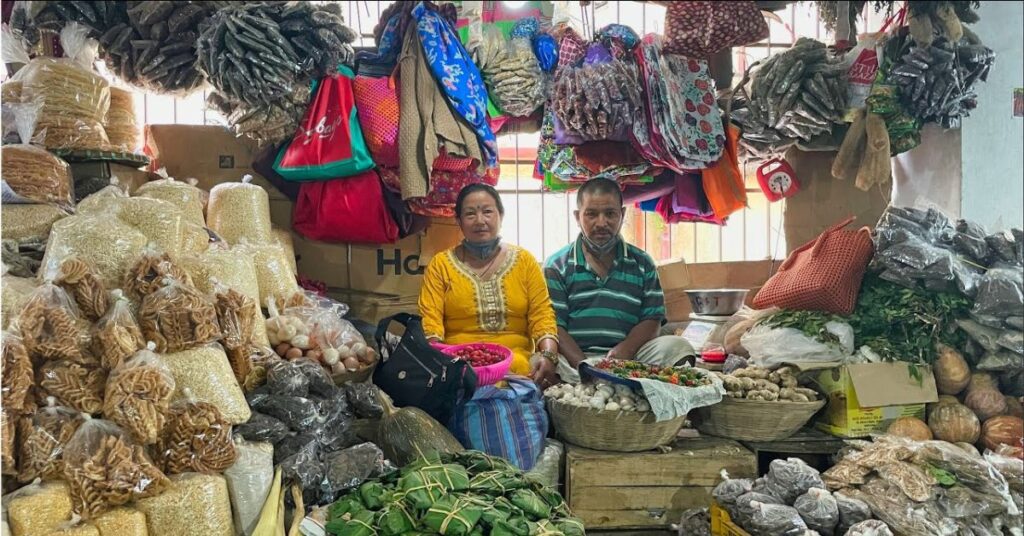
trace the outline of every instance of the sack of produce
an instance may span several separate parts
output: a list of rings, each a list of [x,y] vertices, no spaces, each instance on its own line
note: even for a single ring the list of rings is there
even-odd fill
[[[121,289],[116,289],[110,293],[112,302],[106,313],[94,326],[92,330],[92,350],[99,360],[102,367],[111,370],[115,369],[136,352],[145,347],[145,340],[130,306],[130,302]]]
[[[103,408],[104,390],[107,378],[107,371],[94,364],[81,364],[63,359],[62,361],[47,361],[40,366],[37,376],[39,387],[44,394],[54,397],[59,403],[81,412],[89,414],[99,414]]]
[[[169,370],[154,352],[156,346],[150,342],[145,349],[139,351],[112,371],[107,381],[103,412],[105,417],[119,426],[136,441],[144,445],[154,444],[160,439],[169,411],[171,396],[175,388],[174,379]]]
[[[37,288],[26,301],[17,319],[18,326],[26,349],[31,357],[36,359],[59,360],[65,359],[76,363],[91,364],[93,360],[83,349],[88,337],[80,325],[78,310],[71,298],[64,290],[51,282],[47,282]]]
[[[201,226],[205,226],[204,209],[204,192],[192,184],[170,178],[148,182],[139,187],[135,192],[135,196],[143,197],[165,201],[177,207],[182,214],[184,222],[190,223]]]
[[[526,473],[552,489],[558,489],[562,481],[562,469],[564,465],[565,457],[565,449],[564,444],[557,440],[549,438],[545,438],[544,442],[545,446],[543,452],[532,469]]]
[[[184,390],[185,398],[174,404],[169,410],[165,427],[162,431],[161,437],[156,449],[156,460],[167,474],[178,474],[188,472],[195,472],[212,474],[223,472],[235,463],[238,455],[231,437],[231,425],[223,417],[219,409],[210,403],[197,401],[191,395],[190,391]]]
[[[2,225],[0,231],[5,240],[14,240],[20,242],[45,242],[49,236],[54,223],[68,216],[68,212],[56,206],[35,204],[19,204],[13,205],[5,204],[0,215],[2,219]]]
[[[235,378],[223,349],[218,345],[207,345],[189,350],[161,355],[160,358],[174,376],[175,390],[171,403],[186,399],[185,392],[190,391],[196,400],[210,403],[217,407],[228,422],[234,425],[245,423],[251,417],[251,411],[239,385]]]
[[[15,203],[35,203],[55,205],[65,210],[71,209],[74,204],[73,182],[68,164],[45,149],[37,146],[24,144],[3,145],[0,149],[0,157],[3,167],[3,184],[10,189]],[[5,192],[4,205],[12,203]]]
[[[260,518],[261,512],[270,492],[274,477],[273,445],[265,442],[250,442],[240,439],[235,442],[237,461],[223,472],[228,488],[236,530],[242,534],[252,534]]]
[[[109,298],[107,290],[93,266],[81,259],[76,257],[65,258],[60,266],[58,274],[54,282],[64,288],[74,300],[80,312],[87,319],[91,321],[97,321],[106,313],[109,305]]]
[[[787,504],[792,504],[796,498],[814,488],[827,489],[818,471],[799,458],[789,458],[785,460],[778,459],[771,462],[769,471],[765,478],[766,492],[781,499]]]
[[[102,282],[107,288],[116,288],[120,286],[125,272],[140,255],[149,241],[144,234],[120,220],[101,213],[80,216],[78,215],[65,218],[53,224],[40,271],[40,276],[44,279],[52,279],[56,277],[60,265],[65,258],[75,256],[95,267]]]
[[[515,466],[524,471],[532,469],[543,452],[549,425],[548,417],[541,392],[534,382],[526,378],[508,375],[505,379],[508,385],[504,387],[486,386],[478,389],[471,400],[457,407],[448,425],[449,429],[459,442],[468,448],[480,451],[509,460]],[[507,437],[517,437],[515,442],[507,442]]]
[[[55,398],[49,397],[46,406],[42,407],[33,415],[21,419],[18,425],[18,432],[20,444],[19,453],[18,480],[22,482],[30,482],[38,478],[43,478],[48,480],[62,478],[64,473],[63,450],[85,419],[81,414],[69,408],[55,405]]]
[[[186,534],[202,534],[208,536],[234,536],[235,532],[228,490],[224,477],[217,475],[207,475],[194,473],[171,476],[166,490],[162,494],[139,500],[136,507],[146,515],[149,536],[178,536]]]
[[[271,228],[276,242],[281,245],[289,262],[293,273],[298,274],[297,265],[297,258],[295,252],[293,235],[290,229],[276,227]]]
[[[295,273],[291,271],[290,263],[282,246],[273,240],[265,243],[249,242],[247,238],[242,238],[234,248],[253,256],[259,289],[260,307],[269,308],[269,303],[274,303],[280,310],[297,300],[301,301],[303,297],[302,291],[297,282]]]
[[[167,478],[152,462],[143,447],[133,443],[118,426],[108,421],[87,418],[64,449],[65,478],[68,482],[74,511],[85,518],[94,518],[113,507],[159,494],[165,490],[170,483]]]
[[[773,367],[789,363],[812,362],[841,362],[854,352],[853,328],[847,323],[832,321],[825,324],[826,331],[839,341],[838,345],[828,344],[806,335],[799,328],[773,327],[770,316],[766,321],[753,327],[741,337],[741,342],[750,354],[750,361],[760,367]]]
[[[139,312],[139,322],[143,335],[147,340],[155,342],[157,350],[163,353],[188,350],[221,339],[221,331],[217,321],[217,314],[214,305],[204,296],[188,284],[166,277],[161,282],[163,287],[144,297]]]
[[[244,237],[256,244],[273,244],[269,200],[266,190],[251,183],[252,175],[246,175],[241,182],[231,182],[218,184],[211,189],[207,211],[208,227],[230,244],[237,245]]]
[[[723,507],[728,508],[734,506],[739,497],[751,491],[753,482],[749,479],[733,479],[729,478],[728,473],[723,469],[721,473],[723,481],[712,490],[712,495],[717,503]]]
[[[29,393],[35,382],[32,362],[20,336],[16,331],[4,331],[0,337],[0,352],[2,352],[2,385],[0,392],[5,410],[20,413],[27,412],[29,401]]]

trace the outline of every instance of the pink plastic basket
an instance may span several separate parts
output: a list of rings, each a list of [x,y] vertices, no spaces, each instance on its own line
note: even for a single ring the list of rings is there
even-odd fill
[[[499,382],[506,376],[510,369],[514,354],[510,349],[501,345],[489,343],[473,343],[457,345],[445,345],[438,343],[432,343],[432,345],[448,355],[455,356],[457,351],[463,349],[477,347],[481,347],[496,353],[504,354],[506,358],[497,363],[482,367],[473,367],[478,379],[478,386],[492,385]]]

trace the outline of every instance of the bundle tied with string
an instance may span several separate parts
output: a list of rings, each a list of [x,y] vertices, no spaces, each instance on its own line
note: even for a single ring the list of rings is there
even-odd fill
[[[98,43],[88,37],[89,29],[76,23],[66,25],[61,32],[61,43],[67,58],[37,57],[16,74],[22,84],[21,99],[23,104],[30,104],[37,109],[33,140],[39,139],[47,149],[106,149],[110,143],[103,125],[110,106],[110,92],[109,83],[91,68],[95,61]]]
[[[132,152],[140,145],[139,134],[139,128],[134,109],[134,97],[130,90],[114,87],[110,87],[110,104],[104,125],[109,141],[109,148],[124,152]]]

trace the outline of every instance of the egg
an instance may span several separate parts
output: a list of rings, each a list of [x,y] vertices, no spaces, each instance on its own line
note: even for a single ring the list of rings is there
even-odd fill
[[[301,358],[303,355],[302,349],[296,347],[292,347],[285,353],[284,357],[288,360],[293,360]]]
[[[318,349],[313,349],[306,352],[305,357],[318,361],[318,362],[322,360],[322,351]]]
[[[284,357],[287,351],[293,347],[286,342],[277,344],[274,349],[278,356]]]
[[[331,370],[333,374],[338,374],[342,373],[346,371],[343,363],[338,362],[332,365],[331,366]]]
[[[359,369],[360,365],[359,361],[354,357],[348,357],[343,360],[343,363],[346,369],[350,371],[354,371]]]

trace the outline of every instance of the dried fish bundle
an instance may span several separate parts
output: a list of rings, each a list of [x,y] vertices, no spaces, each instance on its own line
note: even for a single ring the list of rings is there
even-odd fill
[[[968,44],[965,40],[955,43],[940,37],[929,46],[912,45],[908,48],[900,47],[899,57],[894,59],[894,64],[886,80],[898,88],[900,105],[913,117],[923,122],[935,122],[946,128],[958,128],[961,122],[978,103],[974,86],[979,81],[985,81],[995,60],[995,52],[981,44]],[[885,51],[890,52],[894,47],[887,46]]]
[[[641,114],[642,102],[637,83],[638,73],[635,66],[621,61],[614,60],[610,62],[563,69],[555,80],[552,106],[555,114],[567,133],[589,140],[615,139],[621,141],[627,141],[635,118]]]
[[[311,93],[308,85],[303,84],[296,87],[294,91],[282,98],[270,103],[265,103],[253,106],[234,100],[218,92],[211,92],[207,98],[207,105],[218,111],[227,118],[228,123],[237,135],[243,135],[252,139],[263,145],[268,144],[275,145],[293,136],[303,116],[309,101]]]
[[[317,4],[306,2],[292,2],[269,6],[280,10],[272,13],[279,24],[281,32],[301,58],[300,65],[303,73],[313,77],[318,77],[335,73],[339,64],[352,66],[355,58],[355,52],[351,45],[358,35],[346,25],[341,13],[341,3]]]
[[[834,126],[842,123],[846,105],[846,70],[835,57],[831,56],[822,42],[802,37],[789,49],[764,61],[754,73],[745,98],[734,98],[732,118],[744,128],[741,143],[749,154],[760,157],[780,152],[799,141],[806,142],[823,135],[830,135]]]

